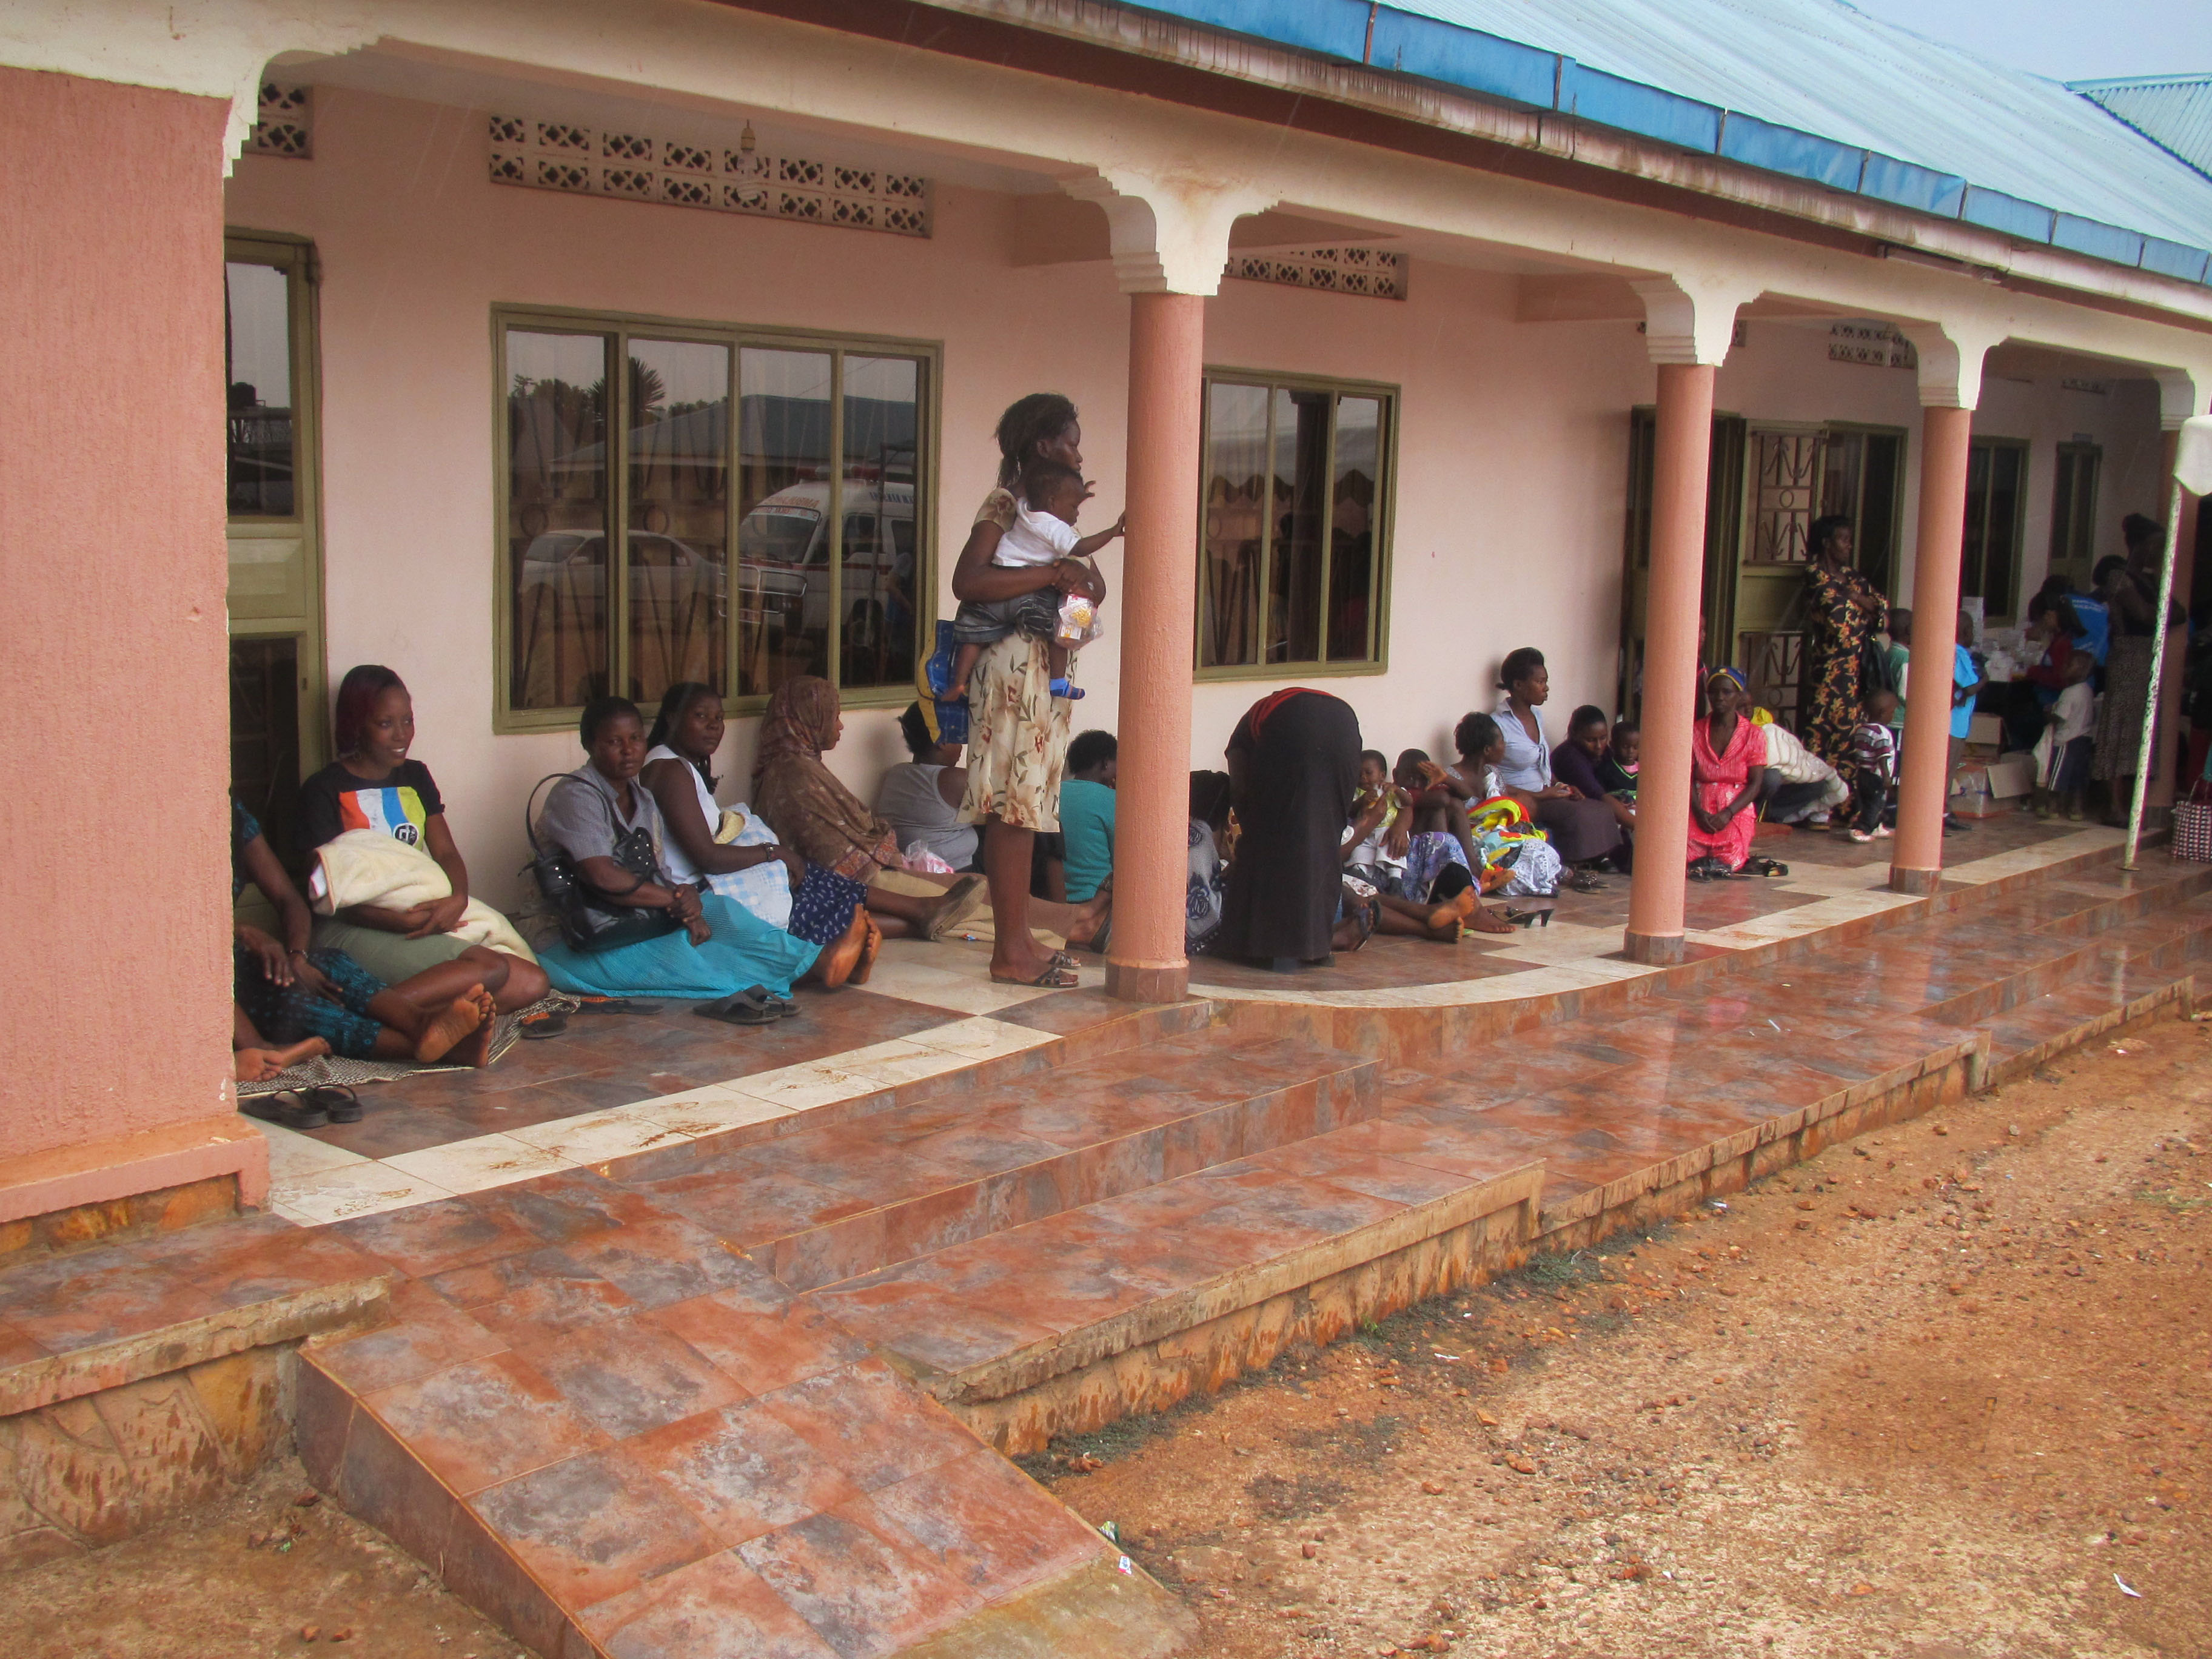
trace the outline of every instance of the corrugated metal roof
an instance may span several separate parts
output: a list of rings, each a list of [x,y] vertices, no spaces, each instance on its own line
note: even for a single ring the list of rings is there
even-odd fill
[[[2123,121],[2212,179],[2212,74],[2069,82],[2069,88],[2098,103]]]
[[[1695,150],[2122,264],[2203,283],[2212,270],[2212,180],[2060,83],[2001,66],[1861,13],[1840,0],[1143,0],[1147,9],[1581,118]]]

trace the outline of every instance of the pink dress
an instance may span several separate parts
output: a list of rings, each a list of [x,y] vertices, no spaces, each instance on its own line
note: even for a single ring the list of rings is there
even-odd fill
[[[1751,766],[1765,764],[1765,746],[1759,730],[1749,719],[1740,715],[1725,752],[1717,753],[1711,746],[1708,720],[1699,718],[1693,725],[1692,758],[1692,805],[1717,813],[1736,797],[1747,781]],[[1748,857],[1756,828],[1756,807],[1747,805],[1716,835],[1705,833],[1692,813],[1689,825],[1688,860],[1710,855],[1717,858],[1731,870],[1739,868]]]

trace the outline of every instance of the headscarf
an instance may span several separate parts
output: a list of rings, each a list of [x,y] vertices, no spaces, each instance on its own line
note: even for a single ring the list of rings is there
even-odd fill
[[[820,758],[825,747],[835,741],[840,704],[836,689],[820,677],[800,676],[783,682],[771,696],[762,729],[754,769],[753,805],[781,840],[797,849],[808,861],[863,883],[878,868],[901,866],[895,833],[831,773]]]
[[[1747,678],[1734,666],[1723,665],[1714,669],[1706,676],[1705,684],[1708,688],[1714,681],[1724,679],[1732,684],[1737,690],[1747,693],[1748,690]]]

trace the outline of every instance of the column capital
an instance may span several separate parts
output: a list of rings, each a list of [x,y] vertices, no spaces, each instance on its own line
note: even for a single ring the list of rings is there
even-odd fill
[[[1896,327],[1914,345],[1917,359],[1919,403],[1925,408],[1943,407],[1972,410],[1978,406],[1985,353],[2006,337],[2005,328],[1970,323],[1900,321]]]
[[[2160,387],[2161,429],[2167,432],[2178,431],[2189,418],[2203,413],[2203,393],[2199,390],[2199,378],[2186,369],[2162,368],[2154,369],[2154,376]]]
[[[1719,366],[1731,346],[1737,310],[1761,290],[1727,278],[1681,274],[1634,281],[1631,284],[1646,309],[1644,331],[1648,352],[1654,363]]]
[[[1229,228],[1237,218],[1273,208],[1277,198],[1249,185],[1204,184],[1188,179],[1160,177],[1122,168],[1105,168],[1060,182],[1069,196],[1098,204],[1108,216],[1115,272],[1123,293],[1171,293],[1209,296],[1217,293],[1227,258]]]

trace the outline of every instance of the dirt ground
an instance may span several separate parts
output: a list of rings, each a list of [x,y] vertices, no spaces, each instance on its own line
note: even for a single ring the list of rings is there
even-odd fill
[[[2212,1654],[2212,1492],[2204,1438],[2211,1427],[2212,1025],[2179,1022],[2100,1042],[2024,1082],[1825,1154],[1688,1223],[1534,1267],[1474,1293],[1424,1304],[1327,1352],[1295,1354],[1226,1394],[1062,1448],[1032,1465],[1079,1513],[1115,1528],[1130,1555],[1188,1596],[1206,1626],[1209,1656],[1455,1652],[1487,1656],[1889,1656],[1921,1659]]]
[[[1423,1305],[1324,1352],[1300,1352],[1224,1395],[1055,1449],[1030,1467],[1199,1610],[1208,1659],[1399,1652],[1621,1659],[1652,1655],[2009,1659],[2211,1654],[2212,1300],[2212,1024],[2168,1023],[2116,1040],[1964,1106],[1835,1150],[1690,1223],[1534,1266],[1479,1291]],[[303,1494],[300,1468],[289,1460],[191,1522],[0,1584],[0,1650],[13,1659],[246,1659],[328,1651],[371,1659],[507,1659],[520,1651],[374,1532]]]

